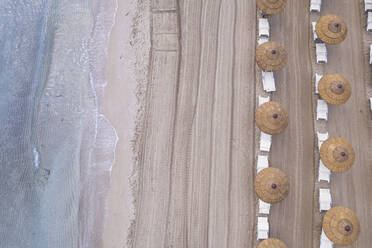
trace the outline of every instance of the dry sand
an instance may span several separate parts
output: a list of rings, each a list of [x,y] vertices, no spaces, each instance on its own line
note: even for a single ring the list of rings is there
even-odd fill
[[[257,246],[256,235],[257,199],[253,190],[259,131],[255,125],[254,118],[258,95],[268,95],[262,91],[260,75],[255,63],[257,9],[254,0],[205,0],[201,1],[151,0],[151,14],[146,1],[139,1],[142,8],[139,16],[146,22],[146,16],[150,15],[151,30],[142,22],[142,33],[135,42],[145,42],[142,56],[147,53],[146,39],[151,39],[150,57],[135,56],[143,70],[150,63],[148,74],[144,70],[140,79],[134,76],[127,85],[124,43],[129,40],[122,28],[129,19],[122,14],[126,3],[120,2],[117,23],[113,30],[110,51],[109,85],[106,90],[106,114],[118,131],[119,139],[116,164],[113,169],[104,247],[113,248],[132,247],[136,248],[191,247],[253,247]],[[368,103],[371,75],[368,64],[367,48],[372,36],[365,33],[365,15],[362,10],[362,1],[329,0],[323,2],[321,14],[332,13],[340,15],[349,27],[348,37],[342,44],[328,47],[328,64],[316,66],[311,31],[311,21],[316,20],[320,14],[309,14],[309,1],[289,1],[283,13],[268,18],[272,27],[270,40],[279,42],[287,48],[289,55],[288,65],[275,75],[278,90],[270,95],[272,99],[283,104],[291,117],[287,131],[274,137],[269,159],[271,166],[282,169],[289,177],[291,188],[289,196],[282,202],[272,206],[270,214],[270,237],[281,238],[289,247],[318,248],[322,217],[318,212],[317,190],[319,186],[330,187],[317,182],[318,159],[316,132],[328,130],[331,136],[340,136],[349,140],[356,150],[356,165],[348,173],[333,175],[330,184],[334,205],[342,205],[354,209],[361,222],[362,233],[353,247],[367,248],[372,242],[372,236],[368,230],[372,217],[372,175],[370,150],[372,145],[372,123]],[[315,101],[313,76],[315,71],[322,73],[339,72],[349,79],[353,87],[352,97],[345,105],[329,108],[329,120],[326,124],[315,121]],[[140,105],[140,112],[135,136],[133,122],[136,113],[130,112],[135,101],[133,79],[140,82]],[[136,179],[134,186],[135,211],[131,205],[132,197],[128,181],[133,165]],[[134,154],[131,149],[130,137],[135,137]],[[130,219],[135,212],[135,220],[129,230]]]

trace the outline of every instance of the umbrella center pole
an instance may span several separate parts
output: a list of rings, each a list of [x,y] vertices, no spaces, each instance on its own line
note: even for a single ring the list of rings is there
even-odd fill
[[[331,22],[330,24],[329,22],[328,28],[331,32],[336,33],[342,32],[341,31],[341,24],[337,22]]]

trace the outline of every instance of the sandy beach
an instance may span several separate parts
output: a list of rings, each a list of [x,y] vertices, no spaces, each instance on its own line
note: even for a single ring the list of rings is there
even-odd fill
[[[155,248],[159,247],[256,247],[259,243],[256,238],[257,206],[258,199],[253,190],[253,182],[256,172],[256,162],[259,151],[259,131],[253,119],[259,96],[271,96],[272,100],[280,102],[288,111],[290,118],[289,125],[285,132],[274,137],[269,158],[270,166],[282,169],[288,176],[291,187],[289,196],[282,202],[272,206],[269,217],[270,237],[280,238],[290,247],[319,247],[322,215],[318,212],[318,191],[320,187],[330,188],[334,205],[342,205],[353,209],[361,222],[361,234],[357,242],[350,247],[367,247],[372,238],[368,233],[372,202],[370,156],[372,122],[368,102],[371,93],[368,48],[372,35],[365,32],[366,15],[363,10],[362,1],[328,1],[322,5],[321,13],[310,13],[308,1],[289,1],[283,13],[268,17],[270,24],[270,40],[279,42],[287,49],[289,57],[288,63],[284,69],[275,73],[276,91],[269,94],[263,91],[261,80],[261,70],[256,66],[255,55],[257,40],[257,21],[261,14],[257,10],[255,1],[195,1],[154,0],[150,2],[140,1],[146,8],[141,9],[142,16],[149,16],[149,29],[144,28],[142,37],[150,42],[148,62],[141,60],[142,65],[149,64],[145,95],[139,103],[143,106],[143,118],[137,125],[135,154],[139,155],[132,165],[124,166],[125,155],[118,155],[113,173],[108,206],[115,210],[109,213],[105,238],[105,247]],[[357,151],[357,162],[351,170],[343,174],[332,174],[330,185],[317,180],[319,158],[316,134],[327,130],[332,136],[341,136],[349,140]],[[314,81],[315,72],[324,74],[334,72],[341,73],[351,81],[353,89],[351,100],[347,104],[337,107],[329,106],[329,122],[316,121],[316,99]],[[341,45],[328,47],[328,64],[315,64],[315,44],[312,37],[311,22],[328,13],[337,14],[347,23],[349,31],[347,38]],[[127,201],[122,199],[131,194],[124,188],[125,183],[122,179],[128,176],[133,165],[136,184],[132,191],[135,204],[128,208]],[[113,120],[114,126],[122,125],[118,121],[126,109],[116,109],[107,103],[107,112]],[[112,41],[111,46],[117,59],[121,47]],[[111,95],[120,98],[115,92],[122,86],[111,85]],[[130,147],[122,142],[121,147],[123,154],[131,154],[122,147]],[[113,69],[110,75],[118,75],[119,69]],[[128,215],[132,221],[128,232]],[[125,135],[123,130],[118,132],[120,137]]]
[[[288,0],[285,9],[280,14],[266,16],[256,7],[256,0],[113,0],[102,1],[86,0],[33,1],[29,4],[19,4],[6,0],[0,6],[0,28],[5,34],[0,43],[2,51],[0,75],[2,137],[0,141],[0,158],[2,169],[0,176],[0,248],[257,248],[258,217],[268,217],[271,237],[281,239],[288,247],[319,248],[324,212],[319,212],[319,189],[330,189],[333,206],[344,206],[354,211],[360,222],[360,237],[349,248],[371,247],[372,236],[369,230],[372,219],[372,117],[369,100],[372,95],[372,75],[369,62],[372,33],[366,31],[367,19],[363,0],[323,0],[320,13],[309,11],[309,1]],[[270,24],[270,41],[281,43],[288,53],[288,62],[284,68],[274,73],[276,90],[270,93],[263,90],[262,71],[256,64],[256,54],[259,20],[265,16]],[[332,173],[329,182],[318,180],[319,163],[318,132],[347,139],[356,151],[355,164],[348,172]],[[280,168],[288,177],[290,192],[284,200],[271,206],[269,214],[259,213],[259,200],[253,188],[259,155],[267,155],[270,167]],[[283,133],[273,136],[270,152],[260,150],[260,131],[255,122],[255,115],[260,97],[269,97],[283,106],[289,114],[289,124]],[[339,73],[349,80],[352,87],[351,99],[339,106],[328,105],[328,120],[317,120],[317,101],[321,98],[315,91],[315,74]],[[317,65],[311,24],[326,14],[336,14],[347,24],[348,32],[345,40],[337,45],[327,45],[328,63]]]

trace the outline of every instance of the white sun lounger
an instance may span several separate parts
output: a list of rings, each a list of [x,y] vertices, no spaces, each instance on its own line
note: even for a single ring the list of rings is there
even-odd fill
[[[257,164],[257,172],[258,174],[261,170],[269,167],[268,158],[268,156],[264,155],[258,155]]]
[[[372,97],[368,100],[370,100],[370,108],[372,112]]]
[[[365,30],[369,31],[372,31],[372,13],[370,12],[368,12],[367,23],[367,29]]]
[[[321,8],[321,0],[310,0],[310,12],[320,12]]]
[[[327,49],[325,44],[323,43],[316,43],[316,59],[318,64],[321,63],[327,63]]]
[[[332,200],[331,196],[330,189],[324,189],[320,188],[319,191],[319,210],[322,211],[327,211],[331,208],[332,204]]]
[[[320,148],[323,142],[329,138],[329,136],[328,132],[324,133],[321,133],[317,132],[318,144],[318,148],[320,151]]]
[[[269,214],[270,212],[270,204],[263,201],[259,199],[259,213],[262,214]]]
[[[322,77],[322,75],[315,73],[315,93],[318,94],[319,94],[318,87],[319,82]]]
[[[372,9],[372,0],[364,0],[365,7],[365,11],[371,11]]]
[[[321,181],[327,181],[329,184],[330,180],[331,171],[326,167],[325,166],[321,160],[320,158],[319,160],[319,168],[318,179],[319,183]]]
[[[261,132],[260,139],[260,151],[262,151],[269,152],[271,147],[272,140],[272,136],[263,132]]]
[[[259,106],[262,105],[262,104],[267,102],[270,101],[270,96],[264,97],[259,96]]]
[[[318,37],[316,33],[316,22],[312,22],[312,26],[313,38],[315,42],[320,42],[321,43],[322,42]]]
[[[268,19],[264,18],[259,18],[259,37],[269,37],[270,28],[269,24]]]
[[[261,44],[269,41],[269,38],[267,37],[259,37],[257,41],[258,45],[262,45]]]
[[[262,75],[263,89],[267,92],[271,92],[276,91],[274,75],[273,72],[270,72],[262,71]]]
[[[370,46],[370,58],[369,63],[372,64],[372,43]],[[372,13],[372,12],[368,12],[371,13]]]
[[[320,241],[320,248],[333,248],[333,242],[329,240],[327,236],[325,234],[322,228],[322,231]]]
[[[266,217],[258,217],[257,228],[257,240],[267,239],[269,235],[269,225],[268,218]]]
[[[317,120],[328,120],[328,107],[327,103],[323,100],[318,99],[317,102]]]

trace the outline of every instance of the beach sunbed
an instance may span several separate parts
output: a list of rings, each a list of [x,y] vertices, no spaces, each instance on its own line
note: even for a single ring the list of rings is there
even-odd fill
[[[367,31],[372,31],[372,12],[368,12],[367,23]]]
[[[333,248],[333,242],[329,240],[327,236],[325,234],[322,228],[322,231],[320,241],[320,248]]]
[[[267,102],[270,101],[270,96],[264,97],[259,96],[259,106],[262,105],[262,104]]]
[[[259,37],[269,37],[270,28],[269,24],[268,19],[264,18],[259,18]]]
[[[266,217],[258,217],[257,228],[257,240],[268,239],[269,233],[269,225],[268,218]]]
[[[318,64],[321,63],[327,63],[327,49],[325,44],[323,43],[316,43],[316,59]]]
[[[323,142],[329,138],[329,136],[328,132],[326,133],[321,133],[317,132],[318,144],[318,148],[320,151],[320,148]]]
[[[313,38],[315,42],[319,42],[320,43],[322,42],[318,37],[316,33],[316,22],[312,22],[312,26]]]
[[[260,137],[260,151],[262,151],[269,152],[271,147],[272,137],[272,136],[263,132],[261,132]]]
[[[328,107],[327,103],[323,100],[318,99],[317,102],[317,120],[328,120]]]
[[[319,210],[322,211],[328,211],[332,206],[332,201],[330,191],[330,189],[324,189],[320,188],[319,191]]]
[[[263,89],[267,92],[271,92],[276,91],[274,75],[273,72],[270,72],[262,71],[262,75]]]
[[[319,94],[318,87],[319,82],[322,77],[322,75],[315,73],[315,93],[318,94]]]
[[[326,167],[325,166],[321,160],[320,158],[319,160],[318,180],[319,182],[322,181],[327,181],[329,184],[330,180],[330,174],[331,174],[330,170]]]
[[[268,158],[268,156],[264,155],[258,155],[257,164],[257,172],[258,174],[261,170],[269,167]]]
[[[259,199],[259,213],[262,214],[269,214],[270,212],[270,204],[263,201]]]
[[[372,11],[372,0],[364,0],[365,10],[366,11]]]
[[[368,99],[370,100],[370,108],[372,112],[372,98]]]
[[[310,12],[320,12],[321,8],[321,2],[322,4],[321,0],[310,0]]]

